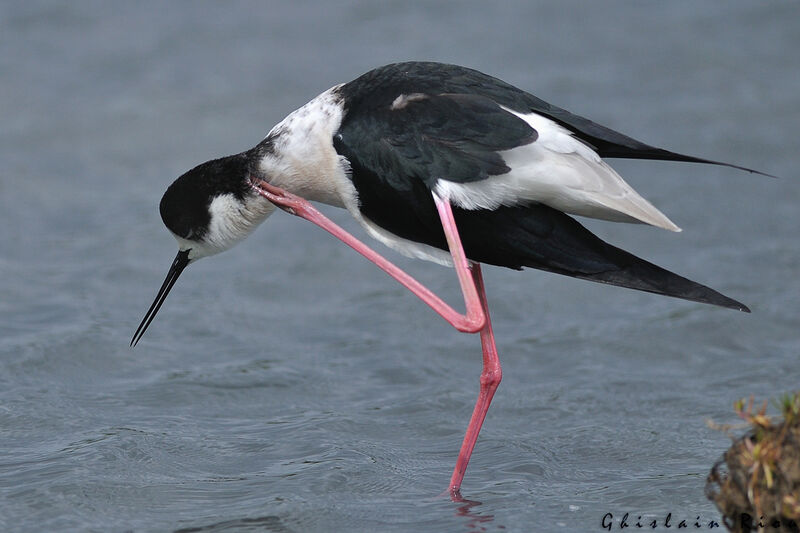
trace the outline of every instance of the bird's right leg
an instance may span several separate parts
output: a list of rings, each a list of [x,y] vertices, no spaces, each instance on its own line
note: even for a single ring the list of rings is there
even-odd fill
[[[434,310],[460,331],[473,333],[480,332],[483,355],[483,368],[480,379],[480,390],[456,463],[448,489],[453,500],[460,500],[460,486],[488,409],[502,377],[502,373],[490,321],[483,280],[479,264],[470,265],[464,252],[449,202],[434,194],[434,199],[459,279],[467,310],[465,314],[460,314],[435,294],[412,277],[324,216],[306,200],[258,179],[252,184],[258,192],[283,210],[312,222],[330,233],[371,261],[415,294]]]
[[[464,297],[467,311],[463,314],[458,312],[434,293],[411,276],[323,215],[309,202],[303,198],[258,179],[252,179],[252,185],[257,192],[285,211],[310,221],[333,235],[362,255],[399,282],[422,300],[449,323],[461,332],[476,333],[482,331],[486,324],[487,316],[455,226],[449,203],[434,196],[442,219],[443,225]]]

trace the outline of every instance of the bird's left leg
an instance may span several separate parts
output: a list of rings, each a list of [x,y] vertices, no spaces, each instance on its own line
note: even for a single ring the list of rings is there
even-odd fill
[[[486,323],[480,334],[483,356],[483,364],[480,379],[479,393],[457,460],[449,485],[449,491],[454,498],[460,496],[460,487],[470,458],[494,394],[502,379],[502,370],[495,343],[480,265],[476,263],[472,265],[472,276],[480,297],[486,319]]]
[[[443,199],[434,193],[434,198],[453,259],[463,288],[467,286],[472,287],[477,293],[486,323],[480,331],[483,356],[483,363],[478,398],[465,435],[449,485],[449,491],[454,497],[458,497],[462,480],[484,420],[495,392],[502,378],[502,371],[495,343],[480,264],[476,263],[469,263],[465,256],[449,201]]]

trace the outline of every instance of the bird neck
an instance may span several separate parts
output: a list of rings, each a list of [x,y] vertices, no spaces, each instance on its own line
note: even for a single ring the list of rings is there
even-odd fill
[[[333,139],[343,119],[344,107],[338,91],[338,85],[321,94],[289,115],[272,129],[265,138],[256,148],[258,159],[256,166],[261,178],[274,185],[312,201],[317,201],[343,208],[352,186],[348,177],[349,163],[334,150]]]

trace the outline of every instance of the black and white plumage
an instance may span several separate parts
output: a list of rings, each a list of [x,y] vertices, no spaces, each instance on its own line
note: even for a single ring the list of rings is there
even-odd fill
[[[545,102],[498,79],[465,67],[427,62],[391,64],[368,72],[353,81],[330,88],[275,126],[261,143],[246,152],[204,163],[184,174],[166,191],[161,203],[162,218],[192,260],[225,250],[242,239],[275,209],[250,189],[246,179],[252,175],[308,199],[347,208],[372,236],[405,255],[451,264],[431,194],[433,190],[452,202],[467,255],[473,261],[513,268],[532,267],[574,277],[742,310],[747,307],[706,287],[669,272],[600,240],[567,214],[617,221],[640,222],[679,232],[678,227],[640,196],[604,161],[604,157],[682,161],[723,165],[755,172],[751,169],[671,152],[650,146]]]
[[[255,179],[306,199],[346,208],[372,236],[405,255],[453,265],[437,201],[449,203],[467,259],[476,264],[482,263],[517,269],[529,267],[575,277],[745,311],[748,307],[707,287],[677,275],[604,242],[579,224],[571,215],[614,221],[643,223],[678,232],[679,228],[655,207],[634,191],[602,158],[650,159],[715,164],[756,172],[743,167],[670,152],[643,143],[547,103],[500,80],[468,68],[429,62],[410,62],[386,65],[324,92],[275,126],[257,146],[244,152],[204,163],[180,176],[165,192],[160,205],[162,220],[178,241],[179,252],[161,289],[134,336],[132,345],[139,341],[183,269],[197,259],[226,250],[244,238],[276,208],[252,186]]]

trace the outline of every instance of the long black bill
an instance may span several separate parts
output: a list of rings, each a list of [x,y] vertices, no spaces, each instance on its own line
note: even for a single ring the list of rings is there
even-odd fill
[[[189,250],[179,251],[170,268],[165,280],[160,289],[156,297],[136,331],[131,341],[130,347],[136,346],[162,305],[168,294],[182,272],[189,263]]]

